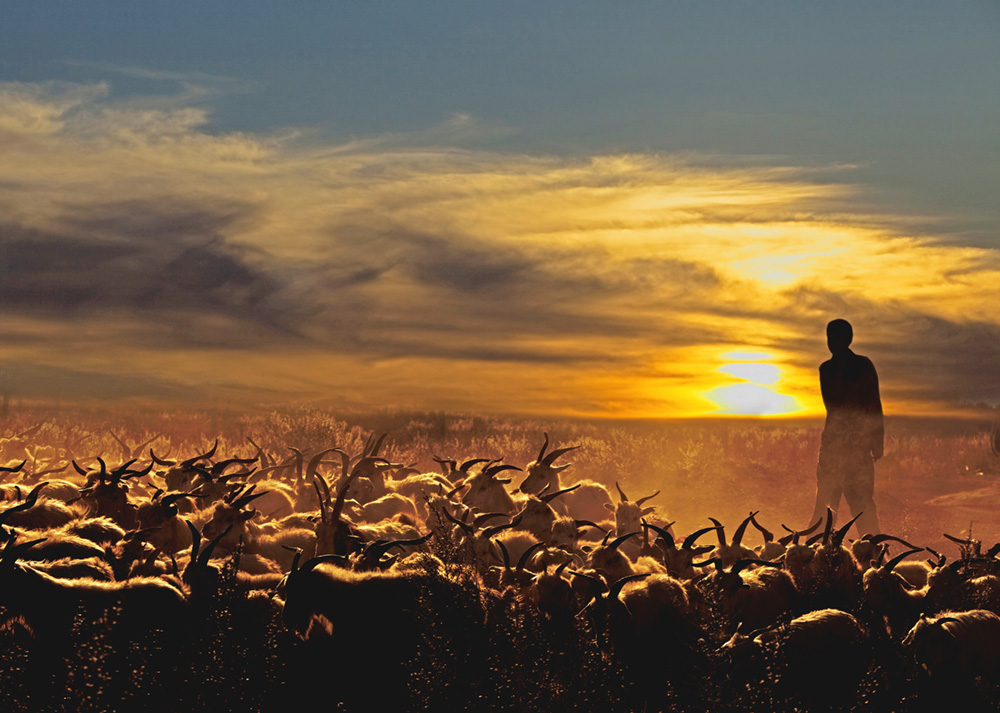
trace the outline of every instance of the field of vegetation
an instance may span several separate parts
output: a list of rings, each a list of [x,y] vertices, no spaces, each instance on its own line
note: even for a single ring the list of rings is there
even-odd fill
[[[250,440],[279,457],[291,456],[291,447],[310,453],[334,446],[358,454],[371,433],[388,433],[382,455],[394,462],[410,464],[422,471],[441,471],[434,457],[457,459],[498,458],[522,468],[536,457],[545,431],[557,444],[582,446],[567,459],[574,464],[566,473],[572,480],[590,478],[612,487],[617,482],[634,498],[661,491],[649,504],[659,507],[661,519],[676,521],[675,529],[686,533],[705,526],[710,515],[725,523],[742,521],[750,510],[759,510],[761,523],[780,533],[782,523],[796,529],[804,528],[813,506],[816,459],[822,421],[795,422],[744,419],[621,423],[535,420],[439,414],[402,414],[344,415],[308,408],[250,413],[145,410],[124,414],[92,409],[13,409],[0,424],[0,463],[28,459],[32,472],[65,463],[67,453],[83,462],[98,456],[113,460],[123,452],[119,440],[134,446],[154,438],[149,447],[162,458],[204,451],[217,439],[225,457],[252,456],[257,452]],[[970,420],[896,419],[887,419],[885,456],[876,464],[876,501],[883,530],[923,546],[948,549],[943,533],[967,536],[970,523],[977,540],[1000,542],[1000,464],[988,446],[990,422]]]
[[[250,600],[235,581],[236,553],[210,603],[199,609],[184,636],[154,627],[140,639],[115,632],[114,621],[77,620],[64,647],[42,641],[24,621],[8,616],[0,635],[6,654],[0,681],[0,711],[75,710],[295,710],[319,697],[335,710],[365,710],[389,690],[400,696],[388,699],[409,709],[540,710],[795,710],[823,706],[777,687],[781,672],[762,671],[760,680],[747,682],[713,675],[711,651],[701,651],[686,673],[652,698],[629,677],[636,664],[618,660],[584,619],[556,628],[519,596],[509,592],[483,603],[492,620],[488,645],[467,641],[458,633],[479,630],[476,613],[452,607],[445,618],[425,610],[424,641],[405,664],[406,683],[399,692],[389,681],[404,674],[384,668],[377,651],[395,642],[302,641]],[[587,478],[621,488],[634,499],[661,492],[646,504],[657,506],[656,519],[683,535],[721,520],[730,532],[753,510],[761,524],[781,535],[782,525],[803,530],[813,505],[815,465],[822,423],[733,420],[645,423],[599,423],[435,414],[336,414],[312,408],[234,412],[136,410],[128,414],[101,410],[15,406],[0,421],[0,465],[23,466],[24,473],[73,472],[70,459],[89,469],[100,455],[110,466],[132,459],[135,446],[146,443],[137,465],[149,463],[150,449],[160,458],[184,459],[217,443],[222,457],[254,457],[260,447],[277,459],[336,447],[357,455],[372,434],[388,433],[380,456],[422,471],[441,471],[435,457],[462,461],[475,458],[501,459],[522,469],[537,457],[545,432],[556,446],[581,446],[564,457],[568,481]],[[984,550],[1000,540],[1000,464],[988,446],[988,422],[888,419],[885,457],[876,465],[876,500],[883,531],[957,559],[959,548],[943,534],[982,540]],[[917,711],[938,689],[919,690],[918,672],[896,649],[887,650],[868,673],[857,698],[843,704],[845,709]],[[459,560],[451,543],[432,540],[427,547],[447,564]],[[989,706],[997,700],[995,689],[986,685],[972,703]],[[761,543],[751,529],[744,544]]]

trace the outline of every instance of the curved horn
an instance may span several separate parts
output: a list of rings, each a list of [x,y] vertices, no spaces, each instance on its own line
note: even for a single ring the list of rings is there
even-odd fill
[[[616,480],[615,486],[619,493],[621,498],[620,502],[628,502],[628,498],[627,497],[620,487],[617,481]]]
[[[661,491],[659,489],[651,495],[639,499],[635,502],[638,506],[642,506],[645,502],[659,495]]]
[[[578,484],[569,488],[563,489],[551,494],[539,497],[543,502],[548,503],[555,498],[559,496],[573,491],[577,489],[582,486],[582,483],[578,483]]]
[[[4,549],[0,560],[4,565],[12,565],[22,553],[31,547],[42,542],[48,538],[42,538],[19,544],[15,544],[17,535],[12,531],[9,536],[7,543]]]
[[[822,538],[822,542],[824,545],[828,543],[832,531],[833,523],[833,510],[828,506],[827,509],[826,524]]]
[[[508,513],[496,512],[491,512],[478,515],[473,520],[473,525],[478,528],[482,527],[490,520],[500,517],[504,518],[508,517]]]
[[[203,454],[197,455],[182,462],[182,466],[189,466],[194,465],[198,460],[209,459],[213,457],[219,445],[219,440],[217,437],[211,449]]]
[[[825,536],[826,532],[820,533],[814,535],[806,540],[806,545],[811,546],[816,543],[821,541]]]
[[[539,542],[534,544],[523,553],[518,562],[515,569],[518,573],[522,572],[530,557],[539,549],[545,547],[545,543]]]
[[[152,462],[146,467],[139,470],[131,470],[122,472],[119,478],[124,480],[128,480],[137,477],[141,477],[147,475],[152,471],[153,464]]]
[[[898,537],[886,534],[871,535],[870,541],[875,545],[877,545],[887,541],[893,541],[902,544],[907,547],[911,548],[915,548],[916,546]]]
[[[330,501],[330,493],[328,485],[324,477],[318,474],[314,474],[314,479],[313,486],[317,494],[321,521],[325,523],[328,521]],[[323,488],[321,493],[320,484]]]
[[[610,586],[607,597],[609,601],[618,599],[621,591],[625,585],[633,581],[638,581],[646,578],[650,576],[649,572],[642,574],[638,574],[628,575],[617,580]]]
[[[308,560],[299,568],[298,572],[305,573],[309,572],[317,566],[329,562],[335,562],[341,565],[346,559],[343,555],[329,554],[325,554],[323,555],[319,555]],[[295,564],[294,559],[292,564]]]
[[[720,547],[726,547],[727,545],[725,534],[724,527],[719,521],[714,518],[710,517],[709,519],[714,523]]]
[[[316,474],[317,469],[325,456],[333,452],[343,453],[339,449],[334,447],[319,452],[311,458],[305,468],[304,477],[307,480]]]
[[[150,449],[150,455],[151,459],[154,463],[158,465],[170,467],[176,465],[177,463],[176,461],[168,460],[157,457],[151,447]]]
[[[230,524],[222,533],[206,544],[199,556],[198,560],[198,564],[202,566],[207,566],[213,552],[217,545],[232,531],[234,524]]]
[[[751,558],[737,560],[730,569],[730,573],[735,574],[739,574],[744,569],[753,564],[765,566],[781,567],[781,563]]]
[[[492,477],[501,472],[508,470],[514,470],[521,471],[521,468],[508,464],[499,464],[486,468],[484,472],[486,475]]]
[[[883,567],[884,572],[892,572],[893,568],[900,562],[907,557],[918,552],[923,551],[923,548],[916,548],[904,552],[891,559]]]
[[[634,531],[618,537],[610,543],[607,547],[612,550],[618,549],[622,543],[634,536],[640,535],[643,533],[640,531]]]
[[[548,432],[544,432],[544,441],[538,456],[536,459],[536,462],[541,463],[543,458],[544,458],[545,452],[549,444],[549,437],[547,433]]]
[[[39,492],[48,484],[48,480],[36,485],[29,493],[25,500],[17,505],[0,512],[0,525],[2,525],[10,515],[26,510],[32,507],[36,504]]]
[[[340,521],[346,497],[347,490],[351,482],[360,475],[360,471],[356,469],[343,482],[338,490],[337,497],[331,513],[331,522],[336,523]]]
[[[256,486],[251,486],[249,490],[243,495],[238,498],[232,503],[233,507],[239,509],[258,498],[268,494],[269,491],[265,491],[251,494],[251,492]]]
[[[732,544],[735,546],[740,546],[747,527],[754,516],[760,512],[756,511],[751,513],[739,526],[733,536]]]
[[[686,538],[682,544],[682,549],[687,550],[691,550],[694,546],[696,541],[702,536],[714,530],[717,530],[719,526],[715,527],[709,527],[703,528],[692,533]]]
[[[303,552],[302,548],[296,547],[292,547],[285,545],[281,545],[285,549],[294,552],[293,560],[290,569],[290,573],[295,573],[298,569],[299,562],[302,556]]]
[[[645,528],[654,530],[658,535],[664,539],[669,547],[673,549],[676,548],[675,542],[671,534],[665,529],[649,523],[643,520],[641,525]]]
[[[930,548],[925,548],[926,551],[930,553],[933,557],[937,559],[937,563],[932,563],[932,567],[937,568],[943,567],[946,562],[946,556],[941,554],[934,550]]]
[[[483,530],[483,536],[490,539],[503,530],[515,528],[522,522],[522,516],[518,515],[507,524],[489,527]]]
[[[765,543],[769,543],[773,541],[774,537],[772,533],[766,529],[759,525],[755,519],[755,513],[751,515],[750,520],[751,524],[762,534]]]
[[[834,548],[839,548],[841,545],[849,529],[860,517],[864,512],[860,512],[846,524],[835,532],[832,538],[831,543]]]
[[[443,511],[446,519],[459,526],[467,536],[472,537],[475,533],[473,526],[467,523],[461,521],[456,518],[445,508]]]
[[[8,467],[4,466],[0,466],[0,472],[6,472],[10,473],[19,472],[25,465],[27,461],[23,460],[21,463],[16,466]],[[86,475],[85,470],[80,474]],[[78,472],[80,467],[77,467]],[[74,460],[74,465],[76,465],[75,462]]]
[[[374,457],[378,456],[378,453],[382,446],[388,434],[383,432],[375,441],[375,436],[373,431],[371,438],[374,442],[372,445],[370,441],[366,446],[363,455]]]
[[[578,445],[576,446],[556,449],[551,452],[542,459],[541,458],[540,464],[544,466],[552,466],[555,460],[566,453],[582,447]]]
[[[198,556],[200,548],[201,536],[200,532],[197,529],[188,519],[183,519],[190,532],[192,540],[192,551],[190,561],[192,562],[196,560]]]
[[[171,494],[163,496],[159,499],[160,504],[165,507],[170,507],[180,500],[187,497],[198,497],[192,493],[171,493]],[[163,492],[158,489],[159,492]]]
[[[482,463],[490,463],[493,461],[491,459],[481,458],[471,459],[464,462],[459,466],[458,470],[466,472],[471,468],[476,465]]]

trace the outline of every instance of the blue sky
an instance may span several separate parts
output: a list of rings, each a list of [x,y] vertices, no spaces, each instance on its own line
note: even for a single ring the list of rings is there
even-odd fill
[[[438,382],[458,365],[501,382],[532,371],[539,384],[564,370],[591,385],[607,378],[607,388],[565,408],[554,397],[547,408],[591,414],[685,409],[675,399],[655,397],[704,356],[752,348],[774,356],[791,377],[786,393],[804,395],[822,347],[811,349],[826,316],[854,315],[873,337],[868,350],[889,360],[899,339],[939,340],[941,358],[995,335],[988,290],[1000,241],[1000,4],[985,2],[695,2],[171,3],[77,2],[9,3],[0,10],[0,77],[4,90],[9,164],[0,177],[0,202],[15,207],[38,201],[38,213],[6,222],[7,270],[61,245],[79,245],[99,269],[93,225],[114,225],[123,235],[139,225],[224,268],[266,296],[255,302],[227,295],[203,321],[245,334],[246,317],[265,332],[283,319],[316,359],[354,359],[355,379],[380,382],[365,366],[417,355],[396,385],[409,404],[428,405],[419,383]],[[479,305],[478,324],[521,339],[517,347],[486,354],[445,344],[434,324],[414,328],[386,352],[375,335],[351,331],[349,354],[331,333],[317,334],[285,310],[298,291],[312,295],[311,315],[357,308],[376,312],[382,329],[391,329],[409,303],[462,322],[456,304]],[[729,224],[728,246],[763,235],[756,252],[721,266],[661,233],[625,244],[600,231],[677,183],[703,199],[725,184],[729,206],[685,204],[685,216],[712,214],[701,236]],[[606,288],[614,297],[581,299],[569,282],[549,291],[525,276],[548,273],[538,235],[564,234],[583,225],[567,255],[581,275],[597,279],[587,260],[605,249],[620,260],[662,259],[665,278]],[[929,367],[894,363],[908,378],[887,379],[889,394],[902,405],[1000,397],[1000,384],[983,365],[995,356],[975,348],[975,362],[955,364],[954,383],[917,393],[912,386]],[[128,318],[169,320],[197,310],[179,295],[153,299],[137,288],[83,303],[86,318],[105,325],[118,319],[137,350],[151,343]],[[8,379],[27,392],[57,372],[65,385],[87,374],[97,390],[125,367],[97,356],[82,372],[52,345],[6,360]],[[565,363],[557,356],[594,337],[578,323],[619,324],[627,309],[678,327],[631,347],[631,361],[607,344]],[[125,371],[150,393],[244,383],[186,367],[150,376],[151,356],[134,353]],[[22,335],[53,329],[67,318],[72,300],[7,296]],[[677,314],[638,295],[667,289],[667,279],[730,286]],[[760,283],[781,293],[734,317],[724,295],[792,260],[793,272]],[[497,294],[440,296],[431,278],[441,272],[526,296],[496,313]],[[344,207],[363,189],[371,204],[316,215],[290,233],[297,194]],[[892,267],[898,284],[857,285],[845,271],[866,274],[882,256],[907,252],[910,262]],[[828,254],[838,224],[860,255],[823,271],[815,256]],[[298,388],[274,382],[274,394],[347,393],[348,387],[308,376]],[[167,176],[164,140],[208,152]],[[573,201],[574,191],[592,191],[619,212],[600,220]],[[787,320],[789,299],[820,326],[798,342]],[[446,175],[479,187],[479,195],[420,192]],[[381,264],[350,249],[380,242],[403,263]],[[529,310],[550,307],[548,336],[530,338]],[[765,209],[746,201],[745,182],[781,196]],[[357,293],[309,275],[341,272],[348,263]],[[268,179],[208,164],[237,155]],[[650,355],[671,347],[683,350],[676,373]],[[93,171],[93,193],[56,177]],[[495,180],[517,198],[496,214]],[[521,221],[511,214],[537,199],[546,204]],[[551,307],[567,301],[590,305],[572,314]],[[401,269],[404,262],[427,267],[418,280]],[[821,223],[833,232],[793,241]],[[278,356],[259,368],[283,372]],[[433,221],[415,202],[436,205]],[[116,189],[124,196],[116,208],[106,198]],[[961,382],[970,371],[990,384]],[[477,408],[467,395],[455,407]],[[821,307],[802,299],[822,293]]]

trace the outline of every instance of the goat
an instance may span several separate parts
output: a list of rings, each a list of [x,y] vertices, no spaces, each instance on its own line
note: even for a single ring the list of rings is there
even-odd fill
[[[573,491],[579,486],[570,488],[549,494],[541,493],[537,496],[533,495],[528,497],[522,509],[518,515],[520,522],[518,528],[529,532],[548,545],[552,539],[552,528],[559,516],[550,504],[554,499]]]
[[[46,497],[69,504],[80,498],[80,486],[67,480],[59,479],[46,480]],[[20,501],[24,496],[25,484],[5,483],[0,486],[0,500],[15,500]]]
[[[587,566],[601,574],[609,584],[637,573],[631,561],[619,549],[628,539],[641,533],[637,531],[623,535],[608,543],[606,542],[593,549],[588,555]]]
[[[992,557],[981,556],[964,558],[949,564],[935,568],[928,576],[923,613],[932,614],[946,610],[979,609],[986,609],[1000,614],[1000,562]]]
[[[922,550],[914,549],[902,553],[882,566],[870,568],[864,572],[863,581],[862,603],[867,614],[883,623],[890,635],[898,638],[914,624],[924,606],[925,589],[913,589],[894,569],[904,558]]]
[[[658,535],[655,545],[662,553],[661,560],[671,575],[680,579],[693,579],[697,575],[693,566],[694,558],[713,550],[713,546],[696,546],[697,540],[704,535],[715,530],[716,527],[703,528],[687,536],[683,542],[681,548],[677,548],[673,535],[666,529],[647,523],[643,523],[644,528],[654,530]]]
[[[517,509],[513,499],[504,486],[512,481],[508,478],[498,478],[498,474],[506,470],[521,470],[515,466],[499,464],[490,464],[477,473],[466,478],[463,483],[470,489],[462,496],[462,503],[469,507],[477,509],[482,512],[492,512],[513,513]]]
[[[212,448],[205,452],[180,462],[160,458],[150,449],[150,457],[153,463],[162,466],[167,466],[167,469],[156,474],[165,481],[167,491],[186,491],[195,487],[203,473],[204,469],[197,466],[199,461],[213,458],[218,446],[218,438]]]
[[[546,454],[549,443],[548,434],[544,433],[545,440],[536,460],[528,464],[526,470],[528,474],[519,487],[519,491],[525,495],[540,494],[548,491],[555,492],[564,488],[560,483],[560,473],[573,464],[554,465],[554,461],[565,454],[580,447],[576,446],[556,449]],[[608,506],[613,506],[611,496],[606,487],[591,480],[584,480],[575,484],[573,495],[563,500],[560,505],[561,513],[575,518],[598,522],[605,518]]]
[[[485,637],[486,611],[477,578],[464,580],[447,572],[411,569],[385,572],[354,572],[330,564],[331,556],[312,558],[300,566],[297,556],[281,587],[285,602],[281,615],[287,627],[311,644],[322,660],[322,670],[335,670],[347,680],[361,680],[375,661],[387,670],[395,671],[421,665],[421,648],[427,641],[446,640],[450,648],[446,664],[459,667],[456,680],[483,675],[482,671],[469,669],[481,659],[477,654]],[[356,696],[365,707],[412,709],[416,702],[410,699],[405,676],[391,676],[380,681],[375,701],[371,687],[343,687],[338,693],[345,696]],[[447,619],[442,618],[440,612],[447,612]]]
[[[81,512],[57,500],[39,500],[39,492],[49,484],[46,480],[35,486],[28,494],[23,501],[0,512],[0,525],[37,529],[43,529],[65,525],[79,517]]]
[[[381,521],[396,518],[407,520],[411,523],[415,523],[417,519],[417,513],[416,508],[412,500],[405,496],[397,493],[390,493],[361,506],[361,520],[368,523],[377,523]]]
[[[774,625],[746,634],[738,630],[721,650],[730,655],[730,671],[749,687],[759,682],[773,681],[800,700],[805,709],[838,708],[853,700],[872,659],[871,648],[864,630],[850,613],[828,608],[803,614],[782,625]]]
[[[660,490],[650,495],[631,503],[616,481],[615,485],[621,499],[617,504],[606,504],[605,508],[614,514],[615,524],[615,536],[621,536],[630,532],[634,532],[641,529],[641,523],[644,517],[655,511],[654,507],[643,508],[642,505],[647,501],[658,495]],[[634,553],[630,547],[630,554],[638,554],[639,545],[634,545]]]
[[[572,560],[566,560],[552,571],[548,568],[535,576],[529,590],[529,598],[547,619],[564,622],[570,620],[575,612],[571,611],[571,604],[573,600],[573,592],[571,582],[563,577],[563,573]]]
[[[710,553],[709,558],[719,558],[722,568],[731,567],[738,559],[757,559],[757,553],[741,545],[748,524],[752,521],[757,512],[751,512],[749,516],[742,522],[735,532],[731,543],[727,543],[723,525],[714,518],[709,518],[715,526],[719,545]]]
[[[102,582],[90,580],[69,580],[59,579],[18,561],[21,554],[38,542],[34,541],[16,544],[16,535],[11,534],[7,540],[0,563],[0,603],[10,615],[21,615],[39,637],[51,642],[69,641],[74,619],[80,610],[90,622],[113,612],[121,631],[132,633],[163,627],[168,633],[182,625],[187,608],[187,599],[180,590],[158,579],[138,578],[120,582]]]
[[[81,490],[81,502],[91,514],[108,517],[126,529],[136,528],[136,515],[139,505],[131,501],[128,496],[129,486],[124,482],[130,478],[148,474],[152,467],[152,463],[146,469],[137,471],[128,469],[134,461],[129,461],[109,472],[103,459],[97,458],[100,465],[100,472],[86,472],[73,461],[78,471],[87,478],[87,482]]]
[[[194,493],[171,493],[165,494],[158,489],[152,499],[139,505],[136,514],[137,527],[151,530],[146,541],[168,554],[174,554],[190,546],[190,538],[179,517],[178,502],[187,497],[192,497]]]
[[[995,680],[1000,672],[1000,616],[990,611],[977,609],[963,612],[946,612],[936,616],[921,618],[905,636],[901,644],[909,650],[915,661],[933,677],[966,680],[982,675]]]
[[[790,553],[786,550],[786,567],[793,576],[798,591],[810,600],[812,608],[823,608],[830,607],[849,611],[858,605],[862,592],[862,572],[850,551],[843,546],[843,541],[849,528],[860,517],[861,513],[839,529],[833,530],[833,511],[828,507],[826,525],[819,544],[810,560],[806,576],[802,577],[803,573],[788,566]]]
[[[789,574],[774,563],[753,559],[738,560],[728,569],[723,568],[720,560],[710,559],[717,569],[695,584],[707,601],[715,603],[718,608],[706,614],[720,618],[713,623],[729,637],[741,625],[746,628],[757,629],[769,626],[788,614],[799,609],[799,595]],[[764,567],[743,573],[746,569],[755,563]]]
[[[104,559],[96,557],[82,558],[64,558],[47,561],[31,561],[31,567],[59,579],[88,579],[98,581],[110,582],[115,580],[114,574],[110,566]]]
[[[435,473],[414,473],[389,484],[393,493],[407,497],[415,506],[420,517],[425,520],[431,517],[427,501],[434,496],[453,491],[454,487],[445,477]]]

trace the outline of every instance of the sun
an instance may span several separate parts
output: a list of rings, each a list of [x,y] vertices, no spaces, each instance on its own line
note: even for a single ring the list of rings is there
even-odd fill
[[[795,397],[781,393],[775,389],[782,376],[782,368],[765,360],[774,358],[770,354],[753,352],[730,352],[721,356],[727,359],[740,359],[740,361],[723,365],[716,370],[735,379],[740,383],[730,383],[711,389],[703,395],[718,406],[717,414],[730,415],[765,416],[787,415],[801,410],[801,406]]]

